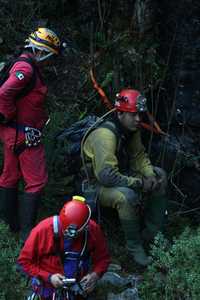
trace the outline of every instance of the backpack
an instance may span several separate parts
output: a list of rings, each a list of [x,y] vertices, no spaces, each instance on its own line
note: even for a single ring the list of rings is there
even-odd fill
[[[98,126],[100,122],[100,118],[94,115],[89,115],[83,119],[74,123],[70,127],[65,129],[60,133],[56,135],[56,148],[58,149],[62,149],[63,155],[63,160],[65,171],[65,175],[69,175],[76,174],[80,171],[80,168],[82,164],[81,159],[81,144],[82,140],[90,128],[92,130],[94,129]]]
[[[16,62],[22,61],[26,62],[30,64],[33,70],[32,78],[31,79],[27,85],[19,92],[16,98],[16,100],[17,100],[25,96],[35,87],[36,81],[36,66],[32,58],[20,57],[16,58],[18,59],[12,59],[6,62],[4,62],[0,63],[0,86],[2,86],[5,81],[9,78],[9,73],[11,69]]]

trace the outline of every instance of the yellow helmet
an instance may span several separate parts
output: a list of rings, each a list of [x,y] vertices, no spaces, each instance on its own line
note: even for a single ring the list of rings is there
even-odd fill
[[[60,40],[56,34],[52,31],[47,28],[38,28],[37,30],[31,33],[26,41],[28,44],[24,47],[30,47],[49,52],[53,54],[59,54],[60,48],[61,45]]]

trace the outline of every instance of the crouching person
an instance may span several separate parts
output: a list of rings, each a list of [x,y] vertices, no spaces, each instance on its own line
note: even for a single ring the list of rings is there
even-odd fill
[[[45,219],[38,224],[31,232],[22,249],[17,262],[17,269],[27,275],[31,280],[32,291],[31,292],[31,297],[38,295],[42,300],[46,300],[58,299],[78,300],[83,299],[89,299],[88,296],[94,289],[98,280],[106,271],[110,262],[110,258],[104,236],[98,224],[90,219],[91,215],[90,207],[85,202],[85,198],[78,196],[74,196],[71,201],[67,202],[61,210],[59,216],[53,216]]]

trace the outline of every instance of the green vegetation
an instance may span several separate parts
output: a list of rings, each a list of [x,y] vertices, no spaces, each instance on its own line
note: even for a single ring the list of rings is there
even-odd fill
[[[155,300],[153,299],[170,300],[180,299],[185,300],[198,300],[200,293],[200,271],[199,267],[200,263],[200,228],[196,231],[186,228],[185,230],[178,238],[174,239],[172,246],[169,246],[169,244],[162,236],[158,236],[152,249],[153,264],[152,264],[145,273],[143,283],[140,290],[142,299]]]
[[[14,236],[10,232],[7,227],[4,223],[0,222],[0,279],[0,300],[5,300],[22,299],[23,293],[25,286],[26,282],[22,278],[16,271],[16,259],[18,256],[20,248],[19,244],[16,240]]]

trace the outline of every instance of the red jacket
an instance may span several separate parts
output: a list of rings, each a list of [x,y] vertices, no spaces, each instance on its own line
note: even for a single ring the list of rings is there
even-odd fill
[[[64,271],[60,256],[55,254],[55,245],[53,229],[53,217],[49,217],[38,224],[31,232],[22,250],[18,259],[18,264],[22,270],[30,276],[35,276],[44,281],[48,283],[49,276],[56,273],[59,273],[64,275]],[[94,221],[90,220],[89,225],[89,231],[87,248],[91,257],[92,261],[92,271],[96,272],[101,277],[106,271],[110,262],[110,257],[107,248],[106,242],[102,232],[99,225],[97,225]],[[74,242],[72,250],[80,251],[82,246],[82,240],[83,236],[79,236]],[[64,242],[63,235],[60,228],[60,250],[64,252]]]

